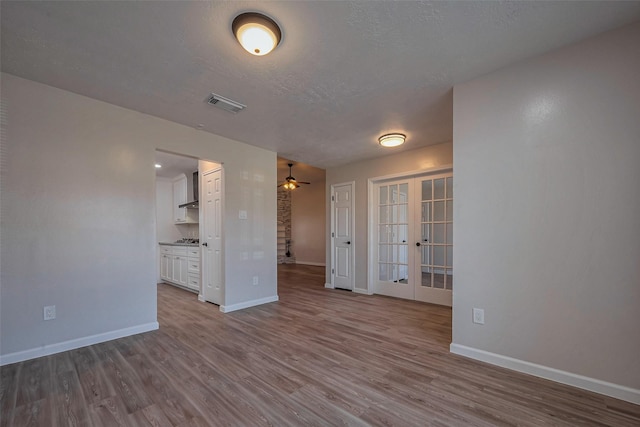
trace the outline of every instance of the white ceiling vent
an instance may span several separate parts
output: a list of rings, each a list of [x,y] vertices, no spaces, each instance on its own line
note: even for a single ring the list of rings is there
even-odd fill
[[[229,112],[236,113],[246,108],[246,105],[241,104],[237,102],[216,94],[215,93],[211,93],[206,100],[207,103]]]

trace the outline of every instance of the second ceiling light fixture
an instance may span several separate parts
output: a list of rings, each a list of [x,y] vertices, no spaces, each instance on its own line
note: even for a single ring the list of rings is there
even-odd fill
[[[257,56],[262,56],[267,54],[277,47],[281,40],[282,33],[277,23],[272,19],[262,14],[255,12],[247,12],[239,15],[232,21],[232,29],[234,34],[238,41],[247,52]]]

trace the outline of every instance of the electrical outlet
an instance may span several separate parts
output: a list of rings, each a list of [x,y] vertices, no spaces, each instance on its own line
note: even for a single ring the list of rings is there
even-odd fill
[[[484,310],[479,308],[473,308],[473,323],[480,324],[484,325]]]
[[[45,321],[48,320],[52,320],[56,318],[56,307],[57,306],[54,305],[50,306],[45,306],[43,312],[43,317]]]
[[[259,276],[253,276],[253,284],[254,286],[259,284]]]

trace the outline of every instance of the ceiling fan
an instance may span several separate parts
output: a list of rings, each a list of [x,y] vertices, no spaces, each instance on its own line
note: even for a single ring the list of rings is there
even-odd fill
[[[296,188],[300,187],[300,184],[310,184],[310,182],[296,181],[296,179],[292,176],[292,172],[291,170],[293,165],[292,163],[288,163],[289,169],[289,176],[286,177],[284,182],[283,182],[277,186],[280,187],[284,187],[284,189],[288,190],[292,190]]]

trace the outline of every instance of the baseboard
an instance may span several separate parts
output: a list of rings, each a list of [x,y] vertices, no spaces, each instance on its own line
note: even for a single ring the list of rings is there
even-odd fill
[[[198,294],[198,301],[202,302],[206,302],[203,295],[202,294]]]
[[[94,335],[43,346],[37,348],[21,351],[0,356],[0,366],[24,361],[79,348],[133,335],[151,331],[159,328],[158,322],[151,322],[145,324]]]
[[[278,301],[279,299],[278,295],[274,295],[276,296],[267,297],[259,299],[252,300],[236,304],[228,305],[220,305],[219,310],[224,313],[227,313],[255,306],[264,304]]]
[[[334,286],[330,283],[325,283],[324,287],[330,289],[334,289]]]
[[[355,288],[354,288],[353,292],[355,293],[367,295],[373,295],[367,289]]]
[[[326,265],[325,263],[321,263],[308,261],[302,261],[296,260],[295,264],[308,265],[313,266],[317,266],[326,267]]]
[[[636,404],[640,404],[640,390],[592,378],[572,373],[501,355],[457,344],[452,343],[449,348],[452,353],[498,366],[550,380],[594,392]]]

